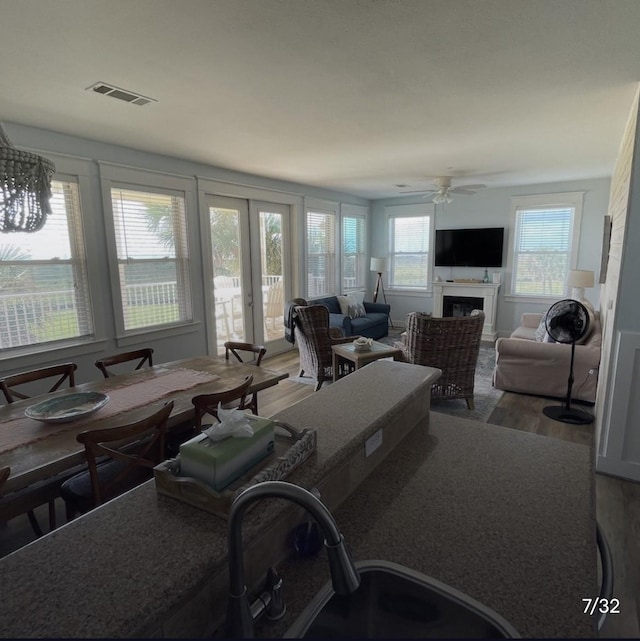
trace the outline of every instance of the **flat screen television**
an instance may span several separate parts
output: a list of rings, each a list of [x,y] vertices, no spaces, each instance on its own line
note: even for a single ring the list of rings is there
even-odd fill
[[[473,229],[437,229],[435,233],[435,266],[486,267],[502,267],[503,255],[504,228],[477,228]]]

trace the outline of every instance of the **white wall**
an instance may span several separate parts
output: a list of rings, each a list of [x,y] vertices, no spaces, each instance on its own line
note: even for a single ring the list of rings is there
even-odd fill
[[[586,296],[598,309],[599,303],[599,290],[598,279],[600,267],[603,221],[608,206],[610,177],[595,180],[563,182],[496,189],[485,189],[472,196],[457,195],[451,204],[436,205],[435,229],[469,227],[506,227],[503,269],[490,269],[489,277],[493,271],[501,271],[503,283],[506,271],[508,232],[511,225],[511,206],[510,199],[514,196],[581,191],[585,192],[577,268],[595,271],[596,287],[586,290]],[[371,201],[371,224],[372,228],[371,247],[372,256],[384,256],[388,254],[385,206],[423,202],[420,196]],[[497,328],[499,335],[507,336],[518,325],[521,314],[526,311],[545,311],[549,304],[540,304],[504,301],[505,288],[503,284],[499,293],[497,317]],[[391,306],[394,323],[403,324],[409,311],[433,311],[433,300],[430,293],[415,294],[397,293],[386,289],[387,299]],[[482,278],[485,270],[478,268],[436,268],[435,274],[444,278]],[[369,287],[373,289],[373,279]]]

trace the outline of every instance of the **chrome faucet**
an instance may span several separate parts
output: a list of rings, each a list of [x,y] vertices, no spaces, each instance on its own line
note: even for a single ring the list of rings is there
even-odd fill
[[[306,509],[317,521],[324,536],[329,560],[333,590],[338,594],[348,594],[354,592],[360,584],[360,576],[354,565],[335,520],[328,508],[314,495],[303,488],[287,482],[279,481],[267,481],[253,486],[243,491],[233,502],[229,515],[228,546],[229,580],[229,597],[227,611],[227,625],[230,636],[244,638],[253,637],[253,619],[244,578],[243,553],[241,527],[243,517],[246,510],[252,503],[265,498],[282,498],[295,503]]]

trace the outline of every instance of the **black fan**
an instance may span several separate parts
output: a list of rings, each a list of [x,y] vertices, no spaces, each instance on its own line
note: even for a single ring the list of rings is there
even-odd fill
[[[563,406],[548,406],[543,409],[543,413],[547,416],[558,421],[575,424],[590,424],[595,418],[587,412],[571,408],[571,393],[574,380],[573,371],[576,340],[580,340],[589,331],[589,316],[588,311],[582,303],[571,299],[564,299],[551,306],[546,317],[546,329],[549,335],[558,343],[571,344],[571,357],[566,400]]]

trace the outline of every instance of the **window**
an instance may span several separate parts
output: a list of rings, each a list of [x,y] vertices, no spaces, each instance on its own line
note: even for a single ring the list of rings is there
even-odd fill
[[[124,330],[128,331],[186,322],[192,319],[186,225],[186,211],[184,194],[112,186],[110,193],[117,255],[117,272]]]
[[[307,209],[306,219],[307,267],[307,296],[312,298],[336,293],[336,216],[335,212],[323,211],[315,209]]]
[[[512,203],[513,229],[511,247],[511,264],[512,270],[511,295],[557,299],[565,294],[568,271],[576,264],[577,244],[581,214],[582,194],[562,194],[513,198]]]
[[[389,287],[395,288],[419,289],[426,290],[428,286],[429,260],[429,251],[431,240],[431,234],[432,216],[425,212],[425,207],[421,205],[411,205],[407,206],[396,206],[386,208],[388,219],[389,249]]]
[[[4,349],[46,345],[92,336],[94,331],[88,287],[86,259],[82,226],[79,187],[75,179],[53,180],[51,205],[52,211],[41,230],[31,233],[21,232],[3,235],[0,239],[0,348]]]
[[[354,205],[342,205],[342,292],[355,288],[360,289],[365,288],[367,275],[366,262],[366,208]]]

